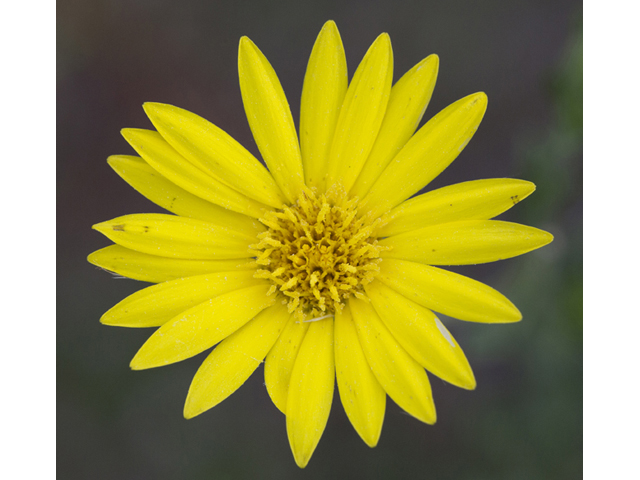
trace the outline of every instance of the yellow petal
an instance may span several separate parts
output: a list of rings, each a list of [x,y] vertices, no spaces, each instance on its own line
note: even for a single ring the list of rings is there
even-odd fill
[[[553,240],[553,236],[541,230],[531,227],[503,221],[481,220],[470,220],[425,227],[381,240],[380,245],[393,247],[388,251],[384,251],[381,256],[387,258],[394,258],[419,262],[431,265],[460,265],[485,263],[518,256],[548,244]]]
[[[460,153],[471,139],[478,127],[486,111],[487,99],[485,93],[476,93],[460,100],[444,109],[422,127],[408,142],[385,169],[364,199],[367,208],[376,216],[381,215],[416,193],[425,186],[447,167]]]
[[[255,371],[277,339],[289,317],[286,306],[277,303],[261,312],[245,325],[221,342],[205,360],[197,372],[190,386],[184,409],[184,416],[188,419],[198,415],[220,403],[239,388],[251,375]]]
[[[101,322],[107,325],[129,327],[153,327],[162,325],[181,313],[212,298],[246,287],[254,285],[265,285],[266,281],[253,278],[254,271],[250,270],[245,271],[212,273],[179,279],[154,285],[138,291],[118,303],[103,315]]]
[[[350,310],[346,308],[340,313],[336,313],[335,320],[335,351],[336,373],[341,401],[349,420],[365,443],[371,447],[375,447],[378,442],[383,424],[386,402],[386,394],[373,374],[362,350]]]
[[[255,230],[256,235],[264,230],[263,226],[255,219],[236,213],[204,200],[190,193],[162,176],[139,157],[120,155],[115,155],[108,158],[109,165],[128,183],[140,193],[153,202],[169,211],[178,215],[206,221],[219,222],[226,225],[235,224],[244,225]]]
[[[253,42],[246,37],[240,39],[238,66],[241,91],[246,114],[257,145],[272,175],[287,199],[292,203],[300,196],[304,182],[304,178],[299,144],[288,102],[275,72],[266,58]]]
[[[234,332],[275,301],[273,296],[267,296],[269,286],[262,284],[223,294],[197,305],[175,317],[157,330],[140,349],[130,363],[131,369],[138,370],[167,365],[192,357],[213,346]]]
[[[425,370],[400,346],[379,317],[371,304],[361,300],[351,298],[349,304],[363,351],[374,374],[385,391],[400,407],[413,416],[426,423],[433,424],[436,420],[436,414],[429,381]]]
[[[492,218],[504,212],[531,194],[535,189],[535,185],[527,181],[512,179],[487,179],[460,183],[435,190],[407,200],[391,211],[390,221],[376,233],[382,237],[395,235],[427,226],[464,220],[483,220]]]
[[[154,169],[167,179],[191,193],[203,199],[230,210],[256,218],[260,218],[269,207],[264,204],[250,198],[227,185],[191,163],[179,153],[157,132],[139,129],[123,129],[121,132],[123,136],[144,160]]]
[[[160,256],[193,259],[221,259],[244,258],[248,255],[248,245],[255,240],[255,236],[216,224],[188,218],[161,214],[133,214],[120,217],[92,226],[97,230],[119,245],[141,252]]]
[[[300,117],[300,138],[302,158],[306,185],[319,188],[326,172],[326,164],[339,115],[348,85],[346,58],[340,36],[336,24],[332,21],[328,21],[323,27],[315,43],[307,66],[302,93]]]
[[[169,105],[157,103],[144,103],[144,109],[153,124],[165,140],[183,156],[197,167],[248,197],[275,208],[282,207],[283,197],[273,178],[260,162],[240,144],[220,128],[201,117],[184,109]]]
[[[516,307],[505,297],[497,291],[486,285],[461,275],[423,264],[391,259],[385,259],[380,265],[380,272],[376,278],[403,295],[425,307],[461,320],[486,323],[509,323],[521,320],[522,316]]]
[[[351,191],[351,195],[363,198],[389,163],[402,148],[413,134],[421,120],[432,95],[437,79],[439,60],[437,55],[431,55],[416,65],[403,76],[391,89],[387,109],[378,136],[367,160]]]
[[[309,327],[310,323],[306,322],[300,322],[292,316],[282,333],[275,344],[266,357],[264,371],[266,388],[273,402],[282,413],[286,413],[286,407],[291,375],[300,346]]]
[[[436,316],[429,310],[411,301],[378,281],[374,281],[365,287],[368,296],[374,308],[391,333],[402,347],[422,366],[435,375],[452,384],[467,389],[475,389],[476,383],[472,370],[462,350],[455,340]]]
[[[350,189],[360,172],[372,148],[377,136],[387,107],[393,74],[393,56],[389,35],[385,33],[380,35],[368,50],[354,75],[348,89],[341,109],[329,155],[327,189],[335,183],[341,183],[347,192]]]
[[[304,468],[310,459],[324,431],[329,415],[333,396],[335,377],[333,339],[333,319],[327,319],[316,322],[312,322],[305,336],[299,351],[291,376],[286,409],[286,417],[287,433],[295,461],[300,468]]]
[[[159,283],[186,277],[212,272],[218,272],[255,269],[255,266],[250,263],[252,259],[206,260],[173,259],[142,253],[117,245],[112,245],[92,253],[88,257],[89,262],[108,271],[113,272],[128,278],[154,283]]]

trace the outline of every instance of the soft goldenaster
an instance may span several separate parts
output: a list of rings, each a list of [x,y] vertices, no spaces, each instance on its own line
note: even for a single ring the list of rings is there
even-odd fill
[[[335,377],[344,409],[358,434],[371,448],[377,444],[381,432],[387,395],[412,416],[432,425],[437,419],[427,371],[465,390],[475,388],[475,378],[463,351],[433,311],[462,320],[489,323],[517,322],[522,315],[508,299],[487,285],[435,266],[485,263],[520,255],[549,243],[553,237],[542,230],[492,219],[532,193],[536,186],[524,180],[488,179],[456,184],[411,198],[448,166],[471,140],[487,108],[486,94],[474,93],[445,108],[414,134],[432,94],[438,71],[438,56],[432,55],[421,61],[392,86],[393,60],[389,35],[379,35],[348,84],[345,55],[336,25],[330,21],[320,31],[309,61],[302,94],[299,139],[281,84],[265,56],[246,36],[240,40],[239,73],[243,102],[253,135],[268,170],[258,160],[221,129],[192,113],[167,104],[147,103],[143,107],[157,130],[125,129],[122,134],[140,156],[116,155],[107,160],[113,169],[143,195],[174,214],[137,214],[124,216],[93,226],[116,244],[90,254],[89,262],[129,278],[156,283],[124,299],[101,318],[104,324],[129,327],[159,327],[131,360],[132,369],[146,369],[181,361],[216,346],[194,376],[183,412],[189,419],[217,405],[241,386],[263,360],[267,392],[284,415],[295,462],[305,468],[324,431],[332,402]]]

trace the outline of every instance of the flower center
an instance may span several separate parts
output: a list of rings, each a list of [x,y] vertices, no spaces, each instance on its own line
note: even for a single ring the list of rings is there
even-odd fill
[[[368,217],[357,217],[357,198],[348,199],[345,193],[329,192],[318,197],[312,190],[306,189],[294,204],[268,213],[260,221],[269,229],[258,236],[259,243],[251,246],[259,268],[254,276],[274,282],[268,294],[281,293],[289,310],[302,320],[308,321],[331,315],[343,308],[347,299],[352,295],[366,299],[362,287],[372,281],[379,269],[381,247],[372,233],[383,221],[378,218],[373,221]]]

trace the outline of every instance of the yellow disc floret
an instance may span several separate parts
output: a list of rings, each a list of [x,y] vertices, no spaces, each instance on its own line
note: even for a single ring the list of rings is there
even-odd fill
[[[348,199],[344,193],[330,193],[318,196],[309,189],[305,189],[294,205],[285,206],[282,210],[272,211],[259,220],[269,229],[258,236],[260,242],[251,246],[258,268],[255,277],[268,279],[274,283],[268,294],[282,293],[289,310],[302,320],[311,320],[330,315],[342,310],[346,299],[353,295],[359,298],[365,298],[362,286],[372,281],[379,268],[381,247],[373,235],[374,230],[381,225],[382,220],[358,216],[356,198]]]

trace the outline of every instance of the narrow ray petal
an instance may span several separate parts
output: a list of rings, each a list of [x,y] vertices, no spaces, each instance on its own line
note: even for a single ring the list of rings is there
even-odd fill
[[[140,129],[124,129],[120,132],[126,140],[149,165],[167,179],[191,193],[203,199],[230,210],[256,218],[260,218],[269,207],[264,204],[250,198],[205,172],[190,162],[179,153],[157,132]]]
[[[286,419],[288,437],[295,461],[300,468],[304,468],[310,459],[324,431],[330,411],[333,395],[335,378],[333,338],[333,319],[326,319],[321,321],[311,323],[300,348],[291,376],[286,409]]]
[[[266,281],[253,278],[254,271],[250,270],[245,271],[212,273],[179,279],[151,286],[136,292],[118,303],[103,315],[101,322],[106,325],[129,327],[148,327],[161,326],[179,314],[199,304],[223,294],[254,285],[268,285]]]
[[[400,259],[419,262],[431,265],[461,265],[486,263],[521,255],[550,243],[554,236],[536,228],[503,221],[481,220],[470,220],[425,227],[381,240],[380,245],[392,247],[391,250],[382,253],[382,257]]]
[[[334,21],[328,21],[323,27],[315,43],[307,66],[302,93],[300,117],[300,138],[302,159],[306,184],[311,187],[320,187],[326,171],[326,164],[339,115],[344,99],[348,84],[346,58],[339,32]]]
[[[277,339],[285,325],[289,316],[284,305],[277,303],[261,312],[245,325],[221,342],[205,360],[197,372],[190,386],[184,409],[184,416],[188,419],[194,417],[215,406],[224,400],[234,392],[247,380],[260,364]]]
[[[536,185],[527,181],[512,179],[487,179],[466,182],[444,187],[407,200],[391,211],[389,223],[383,226],[377,233],[381,237],[391,236],[431,225],[454,222],[464,220],[484,220],[492,218],[504,212],[534,192]]]
[[[423,126],[408,142],[385,169],[364,199],[369,210],[376,216],[381,215],[416,193],[425,186],[447,167],[460,153],[472,138],[484,115],[487,105],[487,96],[483,93],[476,93],[461,99],[443,110]]]
[[[434,267],[417,263],[400,260],[386,259],[380,263],[380,271],[376,279],[423,306],[441,313],[461,320],[485,323],[509,323],[521,320],[522,316],[516,307],[503,295],[489,286],[461,275]]]
[[[186,277],[212,272],[217,272],[255,269],[251,259],[207,260],[173,259],[142,253],[117,245],[111,245],[90,254],[87,260],[91,263],[106,270],[132,279],[154,283],[159,283]]]
[[[366,162],[351,191],[351,195],[363,198],[390,162],[412,136],[421,120],[432,95],[437,79],[439,60],[437,55],[430,55],[412,68],[395,84],[391,90],[388,104],[384,119],[375,143]]]
[[[248,245],[255,240],[255,236],[212,223],[188,218],[162,214],[133,214],[120,217],[92,226],[97,230],[119,245],[145,253],[168,257],[173,257],[191,259],[221,259],[244,258],[248,255]]]
[[[184,157],[202,170],[248,197],[270,206],[278,208],[282,206],[283,196],[273,178],[260,162],[241,145],[225,132],[203,118],[186,110],[174,106],[157,103],[144,103],[144,109],[153,124],[164,139]]]
[[[475,389],[476,383],[472,370],[462,350],[456,341],[436,316],[429,310],[411,301],[378,281],[374,281],[365,288],[374,308],[391,333],[402,347],[422,366],[435,375],[452,384],[467,389]]]
[[[374,374],[388,395],[403,409],[413,416],[426,423],[433,424],[436,420],[436,413],[429,381],[425,370],[400,346],[379,317],[371,304],[359,299],[350,299],[349,304],[363,351]]]
[[[309,327],[310,323],[306,322],[300,322],[292,316],[275,344],[266,357],[264,371],[266,387],[270,397],[275,405],[281,412],[286,414],[286,409],[289,386],[292,371],[302,342]]]
[[[360,172],[374,144],[384,117],[389,97],[393,74],[393,55],[389,37],[386,33],[379,36],[369,49],[355,73],[347,91],[340,113],[329,155],[327,168],[328,170],[327,189],[335,183],[341,183],[347,192],[350,189]]]
[[[130,365],[133,370],[147,369],[166,365],[186,359],[198,354],[218,343],[244,325],[261,311],[274,303],[273,296],[267,297],[268,286],[257,285],[221,295],[200,304],[182,313],[159,328],[140,349],[132,360]]]
[[[227,225],[232,225],[236,224],[254,228],[256,235],[264,230],[264,226],[255,219],[236,213],[202,199],[194,195],[166,179],[139,157],[119,155],[108,157],[108,164],[128,183],[141,194],[158,205],[177,215],[212,222],[217,222]]]
[[[275,72],[266,58],[253,42],[246,37],[242,37],[240,41],[238,62],[241,93],[247,117],[257,145],[272,175],[289,202],[294,202],[302,191],[304,180],[300,150],[297,136],[289,106],[283,90]]]
[[[340,313],[336,313],[335,322],[335,356],[337,381],[342,404],[351,423],[359,435],[368,446],[373,447],[377,445],[380,436],[384,418],[386,402],[386,394],[373,373],[363,352],[350,310],[346,308]]]

